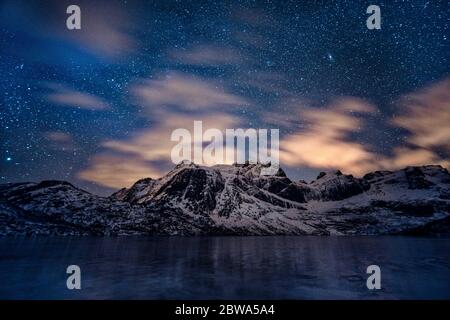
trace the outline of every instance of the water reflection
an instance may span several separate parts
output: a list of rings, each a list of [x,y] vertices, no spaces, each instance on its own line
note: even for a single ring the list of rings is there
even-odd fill
[[[319,299],[413,299],[450,298],[450,239],[439,239],[400,237],[201,237],[195,238],[167,237],[161,238],[143,237],[91,238],[74,238],[0,239],[0,298],[53,299],[107,299]],[[369,291],[366,287],[366,267],[372,264],[380,265],[382,273],[382,291]],[[80,265],[82,272],[82,290],[66,290],[66,267],[71,264]]]

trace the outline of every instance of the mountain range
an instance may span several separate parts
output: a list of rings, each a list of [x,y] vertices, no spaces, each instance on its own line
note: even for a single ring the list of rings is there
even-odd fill
[[[420,235],[450,235],[450,175],[447,169],[436,165],[409,167],[396,171],[377,171],[369,173],[360,178],[337,171],[321,172],[315,180],[309,183],[289,179],[281,168],[272,176],[261,175],[262,164],[201,166],[188,162],[182,162],[160,179],[147,178],[137,181],[132,187],[122,189],[107,197],[98,196],[78,188],[65,181],[44,181],[37,183],[9,183],[0,185],[0,235],[6,236],[27,235],[256,235],[376,235],[397,234]]]

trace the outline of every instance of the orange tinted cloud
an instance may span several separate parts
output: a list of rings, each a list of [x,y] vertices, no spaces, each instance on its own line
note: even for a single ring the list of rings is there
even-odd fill
[[[288,102],[289,112],[283,116],[278,113],[266,113],[263,117],[273,128],[279,126],[295,131],[281,138],[280,145],[280,159],[282,164],[294,167],[305,166],[321,169],[340,169],[346,172],[360,175],[372,170],[381,169],[396,169],[411,165],[436,164],[449,165],[449,159],[438,155],[434,148],[449,150],[449,84],[448,80],[406,96],[400,100],[401,114],[392,120],[393,125],[408,130],[407,145],[394,146],[389,156],[375,153],[369,142],[361,143],[352,138],[366,129],[364,117],[376,115],[376,108],[364,100],[353,97],[347,97],[333,101],[327,108],[307,108],[307,100],[291,98]],[[171,150],[176,143],[170,140],[171,133],[178,128],[185,128],[191,131],[195,120],[203,120],[203,132],[210,128],[216,128],[224,132],[226,128],[239,128],[241,119],[223,111],[223,106],[237,106],[245,101],[243,98],[229,93],[223,88],[205,80],[184,75],[173,73],[169,77],[146,81],[131,88],[135,101],[146,108],[144,115],[159,120],[151,128],[139,130],[131,138],[105,141],[102,145],[105,149],[103,153],[94,157],[88,168],[79,174],[81,178],[111,187],[120,187],[127,186],[140,178],[149,177],[157,177],[164,173],[156,163],[161,162],[171,165]]]
[[[432,148],[439,147],[444,148],[450,153],[450,78],[426,88],[418,92],[407,95],[400,100],[400,104],[402,107],[402,114],[395,118],[391,121],[396,125],[409,131],[408,142],[419,147],[426,148]]]
[[[446,79],[419,91],[406,95],[399,100],[400,114],[391,120],[391,124],[397,127],[405,129],[409,132],[405,138],[406,144],[393,147],[390,155],[375,154],[371,149],[371,145],[367,143],[362,144],[350,139],[350,135],[357,133],[365,129],[364,120],[356,116],[357,113],[366,114],[374,113],[375,109],[361,99],[347,98],[333,103],[325,109],[309,109],[300,104],[298,108],[292,108],[298,113],[299,121],[294,121],[285,117],[269,115],[272,122],[291,129],[297,127],[295,132],[284,137],[280,143],[280,157],[282,162],[290,166],[306,166],[323,169],[331,168],[341,169],[349,173],[362,174],[368,171],[378,169],[396,169],[412,166],[430,164],[438,164],[448,167],[450,163],[448,157],[441,154],[450,154],[450,80]],[[437,150],[444,151],[439,154]]]
[[[394,148],[392,157],[384,157],[380,159],[377,165],[379,168],[388,169],[399,169],[403,168],[407,166],[418,166],[428,164],[439,164],[446,167],[450,166],[448,160],[442,159],[436,154],[429,150],[419,148],[415,149],[410,148],[406,147],[397,147],[399,148]]]
[[[145,177],[158,177],[163,173],[153,166],[138,158],[129,157],[114,155],[108,155],[104,154],[100,155],[94,156],[88,168],[78,173],[78,178],[82,180],[93,182],[106,187],[115,188],[129,187],[138,180]]]
[[[153,108],[174,107],[185,110],[216,109],[222,107],[233,107],[247,105],[247,101],[240,97],[226,92],[224,88],[210,80],[179,73],[173,72],[165,77],[155,80],[146,80],[132,89],[137,99],[137,102]]]
[[[224,132],[226,128],[233,128],[239,123],[238,119],[229,115],[222,113],[214,113],[202,116],[198,115],[199,116],[180,114],[173,114],[165,113],[161,115],[162,121],[152,129],[145,129],[137,133],[133,138],[124,141],[118,140],[104,141],[103,146],[113,151],[132,154],[144,160],[155,161],[160,160],[171,161],[171,149],[178,143],[171,140],[171,135],[174,130],[180,128],[188,129],[191,133],[193,143],[198,143],[194,140],[193,133],[193,122],[200,119],[203,123],[203,132],[210,128],[216,128]]]
[[[173,166],[171,159],[171,154],[172,148],[179,142],[175,141],[171,141],[171,135],[174,130],[180,128],[185,128],[192,132],[193,124],[195,120],[199,120],[203,121],[203,132],[210,128],[217,128],[225,132],[225,128],[232,128],[238,124],[238,119],[226,114],[216,113],[205,116],[190,116],[183,114],[174,114],[164,113],[161,117],[162,121],[153,128],[145,129],[138,132],[130,139],[105,141],[102,145],[105,149],[103,153],[94,157],[90,163],[88,168],[79,173],[79,177],[84,180],[92,182],[109,187],[116,188],[128,186],[139,179],[149,177],[156,178],[162,175],[166,171],[157,164],[160,160],[169,168]],[[200,142],[195,140],[192,133],[192,145]],[[206,158],[204,162],[209,163],[213,160]]]
[[[291,134],[282,139],[280,143],[280,156],[281,162],[291,166],[307,166],[317,168],[338,168],[348,172],[359,174],[363,173],[372,168],[375,155],[371,152],[363,145],[352,141],[347,137],[351,134],[360,131],[363,124],[362,120],[356,117],[356,113],[371,113],[375,111],[373,107],[362,100],[354,98],[344,98],[331,105],[324,109],[301,109],[298,116],[305,124],[305,128],[303,131]]]
[[[87,168],[80,173],[80,178],[110,187],[123,187],[141,178],[150,177],[157,178],[165,172],[160,167],[169,168],[174,165],[171,161],[172,149],[179,141],[171,141],[172,131],[183,127],[191,132],[192,145],[201,143],[193,135],[193,122],[199,120],[203,122],[203,132],[211,128],[216,128],[223,132],[228,128],[237,128],[240,122],[239,118],[222,111],[223,107],[235,107],[246,103],[245,99],[227,92],[224,88],[208,80],[177,73],[170,73],[167,77],[156,80],[147,80],[130,88],[134,102],[146,108],[142,116],[158,120],[151,127],[137,131],[131,138],[119,140],[107,140],[102,143],[104,151],[93,159]],[[210,163],[213,159],[204,159],[204,163]]]

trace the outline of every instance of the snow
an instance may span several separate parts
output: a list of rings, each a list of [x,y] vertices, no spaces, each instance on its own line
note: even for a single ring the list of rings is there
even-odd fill
[[[129,189],[123,189],[107,198],[95,196],[64,182],[10,184],[0,185],[0,234],[165,234],[169,235],[208,234],[318,234],[322,235],[387,234],[402,232],[425,226],[435,221],[444,221],[450,217],[450,176],[447,170],[439,166],[410,167],[394,172],[375,172],[359,178],[337,172],[328,172],[310,184],[290,181],[281,170],[277,176],[260,176],[262,165],[256,164],[234,166],[220,165],[209,167],[199,166],[192,163],[181,163],[161,179],[141,179]],[[298,202],[285,192],[289,187],[305,197],[306,202]]]

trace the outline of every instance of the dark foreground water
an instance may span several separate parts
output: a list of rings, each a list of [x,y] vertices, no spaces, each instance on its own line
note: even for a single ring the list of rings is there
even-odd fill
[[[450,239],[441,239],[398,237],[231,237],[167,238],[139,237],[98,238],[80,237],[71,238],[0,239],[0,299],[189,299],[402,299],[450,299]],[[369,291],[366,286],[366,267],[373,264],[380,265],[382,290]],[[80,265],[82,290],[67,290],[66,285],[66,267],[73,264]]]

